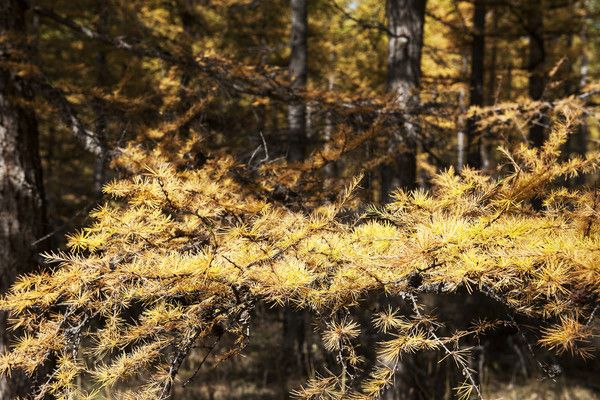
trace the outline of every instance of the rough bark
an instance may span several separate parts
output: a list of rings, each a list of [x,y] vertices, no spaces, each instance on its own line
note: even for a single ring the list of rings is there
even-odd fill
[[[529,57],[528,70],[529,74],[528,87],[529,97],[533,100],[541,100],[543,96],[546,82],[545,75],[545,61],[546,57],[543,20],[543,0],[533,1],[527,6],[527,27],[529,39]],[[535,147],[541,147],[544,141],[546,117],[542,112],[533,119],[529,132],[528,138],[531,144]]]
[[[289,73],[293,89],[301,90],[306,87],[307,79],[307,33],[308,29],[307,10],[307,0],[291,0],[291,53],[289,65]],[[288,110],[288,160],[293,161],[299,161],[304,158],[306,149],[306,104],[302,101],[297,101],[289,105]]]
[[[394,100],[401,106],[412,108],[419,103],[420,66],[423,41],[423,31],[426,0],[387,0],[387,15],[389,35],[388,50],[388,91],[394,96]],[[386,200],[394,186],[409,189],[415,188],[416,178],[416,164],[418,124],[414,117],[410,115],[406,115],[402,124],[397,125],[388,150],[394,153],[394,164],[392,168],[385,165],[382,169],[382,199]]]
[[[39,156],[37,123],[33,111],[23,106],[24,101],[31,97],[25,82],[20,79],[11,71],[0,69],[0,292],[5,292],[14,281],[18,274],[30,270],[35,264],[36,250],[32,244],[35,240],[43,235],[45,223],[44,214],[44,200],[41,165]],[[0,4],[0,36],[14,38],[4,45],[0,54],[13,54],[14,47],[20,43],[24,43],[26,6],[23,0],[2,0]],[[0,399],[10,399],[27,393],[28,385],[23,377],[14,374],[11,380],[0,378]],[[10,338],[6,330],[6,314],[0,313],[0,352],[6,352]]]
[[[419,93],[421,58],[423,42],[423,34],[426,0],[387,0],[386,11],[389,34],[388,49],[388,76],[387,89],[399,106],[410,109],[418,105],[420,101]],[[381,198],[383,202],[388,202],[393,188],[413,189],[416,187],[417,167],[417,138],[419,134],[419,127],[418,120],[413,116],[405,113],[402,123],[396,123],[394,127],[394,133],[389,144],[388,151],[393,152],[394,165],[390,166],[383,166],[381,170]],[[393,390],[388,391],[388,396],[398,396],[398,398],[410,398],[409,394],[414,386],[404,360],[397,367],[398,380]]]

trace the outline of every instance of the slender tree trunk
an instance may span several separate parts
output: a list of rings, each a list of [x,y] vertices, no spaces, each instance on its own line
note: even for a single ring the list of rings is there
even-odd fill
[[[426,0],[388,0],[386,6],[387,21],[389,33],[388,50],[388,76],[387,89],[399,106],[409,110],[419,105],[420,100],[419,92],[422,46]],[[409,190],[416,188],[417,168],[416,161],[419,130],[418,116],[411,115],[409,111],[404,116],[401,122],[396,122],[393,135],[389,142],[387,151],[392,153],[394,160],[393,166],[381,166],[381,198],[383,202],[389,202],[391,191],[397,187]],[[407,398],[410,384],[400,383],[390,392]],[[403,362],[396,366],[396,373],[402,376],[397,382],[406,382],[407,367]]]
[[[332,111],[328,110],[325,115],[325,123],[323,139],[327,144],[332,138],[334,126]],[[337,160],[333,163],[328,163],[324,168],[325,177],[330,178],[337,176],[337,171],[336,164],[340,162]],[[335,77],[334,73],[330,73],[328,77],[328,91],[333,92],[335,84]]]
[[[458,91],[458,112],[456,117],[457,137],[457,170],[460,172],[467,163],[468,146],[467,125],[465,116],[468,108],[468,97],[466,93],[467,91],[465,87],[461,86]],[[468,56],[466,51],[463,51],[460,72],[461,76],[467,76],[469,73],[469,69]]]
[[[585,89],[589,82],[589,75],[590,67],[589,69],[590,60],[587,52],[586,45],[588,44],[587,29],[585,25],[588,21],[585,21],[580,35],[583,46],[582,51],[580,71],[579,90],[581,91]],[[587,152],[587,144],[589,131],[586,119],[584,118],[575,136],[574,144],[575,146],[575,153],[584,156]]]
[[[387,17],[390,34],[388,48],[388,91],[393,94],[395,101],[400,105],[409,109],[419,105],[419,92],[421,56],[423,43],[423,31],[426,0],[387,0]],[[386,202],[393,187],[401,187],[407,189],[414,189],[416,182],[416,168],[417,140],[419,127],[416,116],[407,113],[395,132],[388,149],[394,156],[394,167],[384,166],[382,170],[382,199]]]
[[[193,43],[197,39],[204,28],[204,22],[198,14],[193,12],[194,0],[176,0],[177,11],[183,28],[185,41],[184,50],[187,54],[186,55],[193,58]],[[184,68],[181,73],[180,82],[180,88],[179,92],[180,104],[174,112],[173,118],[177,118],[177,113],[185,113],[192,104],[190,86],[193,82],[193,73],[188,69]],[[194,122],[194,116],[189,121],[183,124],[178,131],[183,138],[189,137],[191,127]]]
[[[529,76],[528,87],[529,97],[533,100],[541,100],[543,96],[546,82],[545,75],[545,62],[546,56],[545,47],[543,17],[543,0],[538,0],[528,3],[527,10],[527,26],[529,37],[529,61],[528,68]],[[541,147],[544,141],[545,124],[547,119],[544,113],[540,112],[533,120],[529,132],[528,138],[531,144],[535,147]]]
[[[581,60],[579,72],[578,92],[584,91],[590,80],[590,58],[588,53],[590,44],[590,39],[588,33],[588,19],[591,18],[590,13],[591,2],[588,0],[583,0],[584,14],[584,19],[582,22],[579,37],[580,35],[581,49]],[[575,148],[574,150],[577,155],[585,155],[587,152],[587,144],[589,132],[588,126],[586,120],[584,119],[581,124],[579,129],[575,135]]]
[[[307,32],[308,28],[307,11],[307,0],[291,0],[291,12],[292,16],[291,33],[291,55],[289,65],[289,72],[292,83],[292,88],[299,90],[306,88],[307,78]],[[288,160],[293,161],[299,161],[304,158],[306,150],[306,104],[302,100],[289,105],[288,110]]]
[[[491,40],[491,48],[489,60],[489,68],[487,86],[487,105],[492,105],[496,103],[499,93],[499,89],[496,83],[498,79],[497,73],[498,43],[496,36],[498,32],[498,22],[499,18],[497,9],[491,9],[492,29],[493,36]],[[492,153],[490,135],[491,137],[491,132],[487,131],[482,133],[480,150],[481,164],[481,168],[485,171],[489,171],[493,168],[492,161]]]
[[[471,52],[470,97],[470,106],[482,106],[484,102],[485,53],[485,30],[486,8],[485,0],[475,0],[473,14],[473,34]],[[479,149],[482,140],[476,140],[477,130],[477,120],[474,116],[467,120],[467,162],[471,167],[478,168],[481,166],[481,157]]]
[[[96,156],[94,161],[93,180],[95,194],[99,198],[102,193],[102,188],[106,180],[106,163],[107,155],[105,154],[105,146],[102,146],[102,154]],[[105,47],[99,47],[96,57],[96,85],[103,90],[109,84],[110,78],[109,69],[107,63],[107,52]],[[93,106],[95,115],[95,131],[101,141],[104,143],[105,141],[107,125],[107,118],[106,111],[100,101],[96,101]],[[96,30],[102,34],[106,34],[109,14],[107,5],[103,3],[98,3],[96,11],[98,16],[98,20],[96,24]]]
[[[42,234],[45,226],[42,172],[38,148],[38,132],[36,120],[33,112],[21,105],[23,100],[30,99],[31,95],[23,82],[10,71],[0,69],[0,292],[5,292],[19,273],[30,271],[35,264],[36,249],[33,244]],[[0,36],[9,38],[8,42],[3,40],[1,53],[13,53],[15,44],[25,42],[25,19],[26,3],[21,0],[1,0],[0,5]],[[12,380],[0,378],[0,399],[12,399],[27,393],[29,388],[24,378],[14,374]],[[6,352],[10,337],[6,331],[6,314],[0,313],[0,352]]]
[[[306,373],[304,368],[306,332],[305,313],[301,311],[297,311],[288,305],[283,311],[283,331],[282,360],[283,377],[282,384],[282,397],[287,399],[290,390],[289,383],[290,378]],[[307,63],[308,59],[307,50],[308,12],[307,8],[308,0],[291,0],[291,54],[289,64],[289,71],[292,89],[302,90],[306,87],[308,70]],[[306,154],[307,126],[307,104],[303,101],[298,101],[288,105],[288,152],[287,157],[289,161],[302,161]]]
[[[513,69],[514,67],[511,60],[509,60],[508,63],[506,74],[506,98],[508,99],[512,99],[513,93]]]
[[[574,83],[567,95],[573,94],[570,92],[574,90],[582,92],[589,82],[589,66],[590,60],[587,51],[589,41],[587,28],[589,9],[588,1],[584,0],[583,5],[585,14],[585,18],[582,23],[579,35],[581,44],[580,51],[581,55],[579,71],[572,71],[576,77],[578,74],[579,81]],[[570,136],[568,144],[570,153],[581,156],[585,156],[588,150],[587,144],[589,137],[589,129],[585,115],[581,123],[574,134]],[[571,180],[574,186],[579,186],[584,184],[586,180],[586,175],[579,175]]]

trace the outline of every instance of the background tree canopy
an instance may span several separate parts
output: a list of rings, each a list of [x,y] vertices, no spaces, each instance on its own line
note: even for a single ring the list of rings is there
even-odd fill
[[[593,0],[289,0],[78,0],[4,0],[0,9],[0,398],[46,399],[277,399],[396,399],[597,398],[600,285],[600,215],[598,131],[600,2]]]

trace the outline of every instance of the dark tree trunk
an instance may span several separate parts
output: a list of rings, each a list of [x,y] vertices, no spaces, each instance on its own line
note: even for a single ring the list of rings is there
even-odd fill
[[[417,139],[419,135],[418,116],[412,115],[410,110],[418,105],[420,101],[419,91],[421,60],[423,41],[423,34],[426,0],[387,0],[386,11],[389,34],[388,51],[388,76],[387,89],[398,105],[409,110],[404,116],[402,120],[395,123],[393,135],[389,143],[387,151],[392,152],[394,162],[392,166],[383,166],[381,170],[381,200],[389,203],[391,191],[397,188],[409,190],[416,188],[417,166]],[[389,395],[399,398],[408,398],[415,393],[411,372],[407,367],[408,361],[404,361],[397,366],[398,381],[393,390],[388,391]]]
[[[307,13],[307,0],[291,0],[291,55],[289,65],[289,72],[292,83],[292,88],[300,90],[306,88],[307,78],[307,32],[308,28]],[[289,105],[288,110],[288,160],[293,161],[299,161],[304,158],[306,150],[306,104],[302,100]]]
[[[498,23],[499,21],[498,10],[492,8],[491,12],[492,28],[491,50],[490,52],[488,74],[486,104],[491,106],[497,102],[500,92],[497,86],[498,74],[497,70],[498,48],[498,41],[496,37],[498,33]],[[493,167],[492,162],[492,153],[490,136],[492,136],[491,132],[487,131],[482,133],[480,149],[481,164],[481,168],[486,171],[490,171]]]
[[[332,139],[334,127],[333,115],[331,110],[328,110],[325,115],[325,124],[324,129],[323,140],[327,143]],[[324,168],[324,174],[326,178],[336,178],[338,171],[337,165],[341,162],[337,160],[333,163],[328,163]],[[334,73],[330,73],[328,77],[328,91],[333,93],[335,85],[335,77]]]
[[[306,357],[305,346],[306,334],[305,312],[293,310],[292,306],[286,306],[283,311],[283,338],[281,358],[282,376],[281,384],[283,398],[288,398],[291,387],[289,383],[290,379],[306,374],[304,361]],[[300,91],[306,88],[308,72],[307,36],[308,26],[308,0],[291,0],[291,53],[289,63],[289,72],[292,88]],[[288,109],[288,141],[287,158],[289,162],[302,161],[306,155],[307,125],[307,106],[303,100],[289,104]]]
[[[584,45],[582,51],[580,71],[579,92],[585,89],[589,82],[589,69],[590,60],[585,46],[588,42],[587,32],[585,25],[581,32],[581,40]],[[574,146],[574,151],[577,155],[585,156],[587,152],[587,146],[589,131],[586,119],[585,117],[578,130],[575,134],[573,142]]]
[[[482,106],[484,103],[485,49],[485,30],[486,8],[485,0],[476,0],[474,4],[473,17],[473,34],[471,52],[470,98],[470,106]],[[472,117],[467,120],[467,164],[472,167],[477,168],[481,167],[481,154],[479,148],[482,140],[476,140],[477,133],[477,119]]]
[[[573,91],[582,92],[589,83],[589,69],[590,59],[587,52],[588,51],[589,41],[587,26],[588,11],[588,1],[583,1],[583,5],[585,14],[585,18],[581,23],[580,38],[581,46],[580,50],[581,56],[579,71],[572,70],[572,73],[579,78],[579,82],[573,82],[568,90],[566,94],[571,95]],[[568,144],[570,153],[578,155],[582,157],[586,155],[588,150],[589,129],[585,115],[581,123],[575,132],[570,136]],[[572,179],[572,185],[579,186],[585,184],[586,179],[585,175],[580,174]],[[571,41],[570,46],[574,45]]]
[[[18,274],[31,270],[35,263],[36,250],[33,244],[43,233],[45,225],[42,174],[38,148],[38,133],[36,120],[33,111],[22,106],[23,102],[31,97],[27,87],[13,72],[0,68],[0,292],[5,292],[14,281]],[[19,43],[25,43],[25,0],[1,0],[0,5],[0,36],[11,38],[2,44],[2,53],[14,53],[14,46]],[[14,374],[11,380],[0,378],[0,399],[10,399],[27,393],[28,385],[22,377]],[[10,338],[6,331],[6,315],[2,313],[0,317],[0,352],[6,352]]]
[[[199,13],[193,13],[195,0],[176,0],[177,11],[183,28],[184,35],[184,42],[183,49],[188,57],[193,58],[193,43],[203,34],[207,25]],[[193,105],[192,102],[193,93],[191,85],[193,84],[193,73],[190,69],[184,68],[181,72],[179,96],[180,100],[179,105],[174,112],[173,118],[177,118],[177,113],[184,113]],[[190,120],[181,126],[178,131],[183,138],[189,137],[191,129],[197,116],[193,116]]]
[[[528,68],[529,76],[528,87],[529,97],[533,100],[541,100],[543,96],[546,82],[545,75],[545,61],[546,57],[544,36],[543,13],[543,6],[542,1],[532,1],[527,7],[527,27],[529,38],[529,59]],[[531,144],[535,147],[541,147],[544,141],[544,137],[546,118],[543,112],[539,112],[541,113],[533,119],[529,132],[528,138]]]
[[[400,105],[411,109],[419,104],[419,92],[421,55],[423,42],[423,31],[426,0],[387,0],[387,17],[390,34],[388,48],[388,91],[393,94],[395,101]],[[396,129],[388,149],[394,156],[394,164],[392,168],[385,165],[382,169],[382,200],[387,201],[391,190],[395,187],[414,189],[416,182],[416,168],[417,140],[419,127],[416,116],[407,113],[402,122]]]
[[[93,180],[95,194],[99,199],[102,194],[102,188],[106,180],[106,166],[107,156],[105,153],[105,146],[102,146],[102,150],[101,154],[97,155],[94,161]],[[110,79],[109,69],[107,63],[107,50],[103,47],[99,47],[96,57],[96,85],[103,90],[109,85]],[[96,101],[93,105],[96,117],[95,126],[95,132],[102,143],[105,143],[106,133],[108,120],[105,109],[100,101]],[[102,3],[98,3],[96,9],[98,19],[96,25],[96,30],[102,34],[106,34],[108,24],[109,12],[107,4]]]

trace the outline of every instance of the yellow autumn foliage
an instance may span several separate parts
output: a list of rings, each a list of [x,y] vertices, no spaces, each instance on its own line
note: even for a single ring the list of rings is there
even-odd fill
[[[600,155],[591,152],[587,158],[561,159],[559,150],[579,117],[577,109],[564,108],[554,115],[553,129],[545,146],[538,150],[522,147],[507,155],[506,174],[496,179],[467,168],[459,175],[452,168],[435,176],[432,189],[396,193],[394,202],[382,209],[371,207],[349,218],[349,202],[361,183],[359,176],[333,202],[296,210],[272,199],[273,184],[252,185],[240,177],[233,159],[222,155],[208,159],[201,168],[180,168],[172,161],[179,156],[159,148],[151,152],[129,147],[117,161],[131,176],[105,185],[106,202],[91,213],[94,223],[69,237],[70,252],[45,255],[54,271],[22,276],[0,303],[0,307],[11,312],[14,326],[22,333],[13,351],[0,357],[0,371],[7,374],[19,368],[31,374],[52,358],[58,360],[47,384],[39,389],[61,398],[85,398],[103,387],[134,378],[145,383],[118,393],[119,398],[165,398],[185,357],[195,345],[230,336],[228,357],[241,350],[252,336],[248,326],[255,304],[290,305],[310,311],[325,323],[324,343],[342,365],[342,374],[316,378],[295,394],[305,398],[376,398],[392,381],[394,366],[403,354],[434,349],[444,352],[468,373],[464,352],[455,345],[463,338],[494,327],[494,323],[476,321],[473,329],[446,337],[439,334],[444,315],[435,318],[421,313],[418,296],[425,293],[479,292],[521,314],[537,320],[540,343],[552,350],[586,356],[593,353],[588,341],[594,334],[591,326],[600,293],[600,231],[597,193],[556,186],[561,178],[598,170]],[[407,316],[392,308],[373,317],[373,327],[389,338],[379,344],[377,366],[362,386],[350,385],[347,370],[362,363],[355,344],[363,326],[342,314],[376,291],[403,300],[414,310]],[[81,375],[92,376],[91,386],[83,389],[72,383]],[[461,392],[477,390],[468,380]],[[533,199],[542,199],[542,207],[533,205]]]

